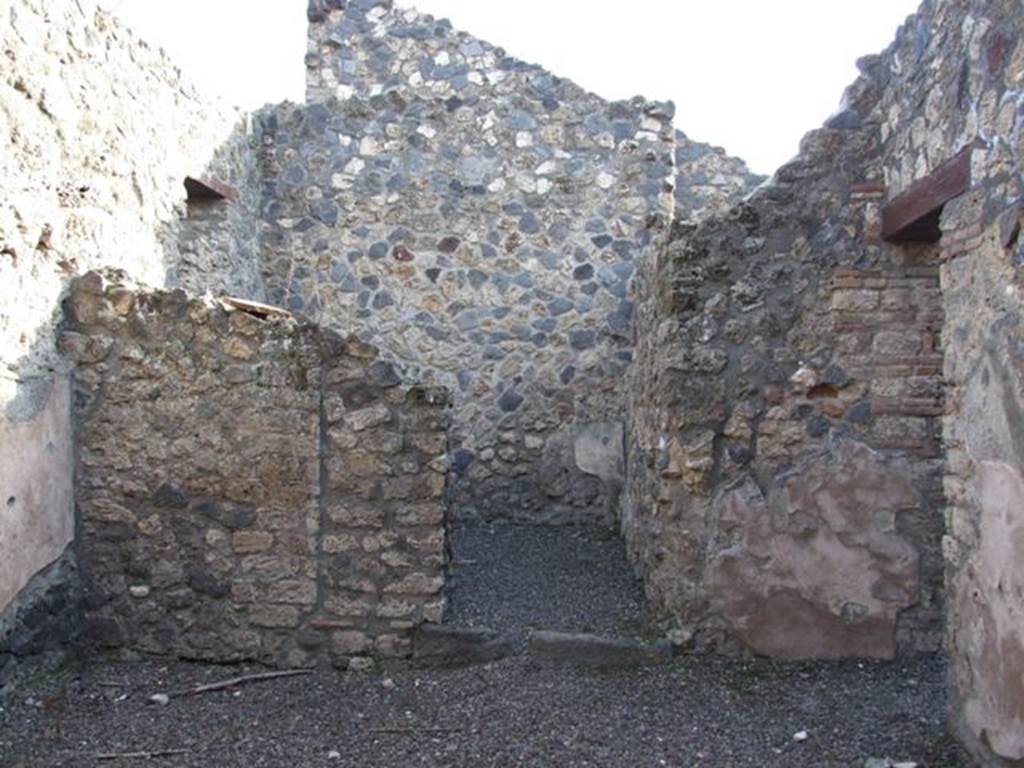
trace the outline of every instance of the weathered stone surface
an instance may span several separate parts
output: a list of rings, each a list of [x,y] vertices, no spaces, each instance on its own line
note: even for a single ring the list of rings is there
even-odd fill
[[[153,284],[188,285],[197,290],[227,289],[257,298],[262,295],[254,211],[258,195],[255,152],[250,151],[241,114],[198,93],[160,49],[143,43],[113,16],[89,3],[18,0],[4,4],[0,38],[0,170],[5,192],[0,208],[0,349],[4,375],[0,379],[1,504],[14,500],[3,512],[0,528],[0,612],[37,572],[58,559],[71,535],[70,410],[67,406],[67,368],[55,345],[60,302],[70,277],[101,266],[126,268]],[[239,200],[228,205],[186,206],[185,176],[206,173],[245,188]],[[109,304],[84,295],[68,310],[126,316],[130,297],[111,295]],[[75,353],[98,362],[110,352],[107,339],[95,337]]]
[[[696,221],[709,216],[724,214],[741,198],[767,179],[750,172],[743,160],[727,155],[723,149],[692,140],[681,131],[676,130],[676,165],[675,204],[674,217],[677,222]]]
[[[384,371],[373,350],[280,313],[243,314],[220,303],[175,292],[144,289],[93,273],[72,286],[70,302],[110,301],[128,291],[133,297],[129,313],[78,313],[68,322],[77,339],[107,338],[111,354],[103,361],[88,353],[89,344],[66,347],[87,352],[76,360],[77,505],[80,509],[88,636],[101,644],[214,661],[258,660],[275,665],[303,664],[324,653],[334,661],[372,649],[406,653],[408,631],[434,615],[444,581],[446,517],[442,499],[447,468],[445,433],[446,394],[408,385],[402,376]],[[242,347],[257,375],[243,380],[227,376]],[[416,503],[391,501],[384,489],[398,486]]]
[[[631,359],[629,286],[636,260],[649,252],[669,219],[674,143],[671,105],[643,102],[611,104],[487,44],[389,5],[322,3],[311,5],[310,105],[272,107],[250,122],[198,95],[159,51],[143,44],[94,4],[16,0],[4,31],[2,110],[11,126],[1,166],[10,191],[0,215],[0,279],[11,311],[0,317],[0,346],[17,380],[0,386],[0,397],[16,411],[43,402],[32,393],[62,367],[52,340],[56,306],[68,276],[102,266],[122,267],[147,283],[238,295],[214,378],[229,387],[283,387],[305,372],[261,365],[254,316],[283,318],[289,310],[355,331],[460,394],[453,445],[475,460],[460,466],[458,496],[468,514],[515,514],[557,522],[604,518],[612,506],[600,485],[578,471],[563,441],[547,438],[621,415],[623,374]],[[211,327],[180,338],[148,323],[132,289],[104,287],[86,278],[64,307],[71,322],[96,327],[119,319],[132,327],[132,342],[115,349],[114,335],[64,333],[62,351],[99,379],[124,366],[137,380],[160,379],[148,356],[154,344],[203,342]],[[377,457],[340,455],[358,449],[361,440],[332,418],[329,492],[355,500],[413,501],[438,494],[440,479],[411,480],[416,468],[438,464],[385,459],[411,449],[377,433],[360,437],[391,446]],[[249,537],[256,506],[240,501],[221,506],[200,493],[180,508],[204,516],[215,532],[187,531],[192,540],[209,534],[225,549],[225,528],[238,533],[218,558],[253,557],[296,546],[300,534]],[[90,535],[112,544],[182,535],[159,512],[97,498]],[[701,149],[693,158],[703,173],[728,166],[728,179],[704,178],[692,196],[717,195],[743,176],[738,164]],[[379,407],[348,387],[329,411],[349,414],[368,434],[379,427]],[[67,505],[15,506],[39,539],[66,517]],[[226,200],[185,198],[184,178],[209,180],[210,189],[235,188]],[[365,377],[370,388],[399,384],[391,364],[380,361]],[[179,319],[191,306],[184,294],[162,296],[160,313]],[[22,547],[31,573],[55,555],[50,550]],[[41,471],[20,478],[58,477],[48,490],[70,489],[70,473]],[[0,591],[17,592],[28,575],[0,579]],[[216,439],[197,450],[196,463],[210,464]],[[410,441],[436,441],[440,431],[413,430]],[[281,310],[263,304],[265,274]],[[165,456],[179,450],[168,423]],[[277,441],[285,439],[277,424],[259,424]],[[227,493],[240,498],[246,482],[236,478]],[[70,440],[69,420],[63,419],[61,441]],[[11,456],[32,456],[44,442]],[[555,456],[562,464],[538,471]],[[100,521],[100,509],[120,517]]]
[[[0,506],[0,615],[12,603],[19,592],[41,568],[57,560],[72,541],[74,525],[72,488],[73,448],[70,426],[71,386],[66,375],[51,380],[39,379],[34,386],[22,386],[21,395],[0,419],[0,486],[3,490]],[[26,405],[26,412],[13,418],[19,404]],[[36,400],[39,404],[19,403],[19,399],[27,401]]]
[[[652,644],[585,634],[570,634],[546,631],[538,631],[531,634],[529,640],[529,653],[557,661],[587,666],[605,667],[646,666],[668,663],[673,658],[673,645],[668,641],[662,641]]]
[[[1024,688],[1024,640],[1021,596],[1024,585],[1021,566],[1024,541],[1024,480],[1024,366],[1018,344],[1022,318],[1016,269],[1011,257],[1014,244],[1007,245],[996,220],[966,251],[943,266],[943,283],[948,339],[945,370],[951,407],[944,420],[944,434],[948,448],[945,483],[947,500],[945,549],[950,594],[949,645],[951,659],[952,707],[955,729],[985,767],[1014,765],[1024,757]],[[956,222],[964,209],[948,210],[948,218]]]
[[[618,486],[623,483],[625,472],[624,441],[624,429],[621,421],[583,425],[577,432],[574,447],[574,454],[577,467],[584,472],[601,478],[604,482]]]
[[[48,651],[69,651],[80,638],[82,605],[77,564],[73,553],[69,548],[52,564],[34,576],[16,598],[0,615],[0,688],[5,677],[13,671],[19,659]]]
[[[413,658],[417,663],[430,666],[458,667],[491,662],[516,653],[513,639],[492,630],[425,624],[417,628],[413,636]]]
[[[939,647],[945,555],[956,728],[986,768],[1014,765],[1022,756],[1019,511],[1024,477],[1021,246],[1024,20],[1009,0],[925,3],[883,55],[864,59],[838,114],[803,140],[799,155],[740,203],[757,180],[738,162],[671,129],[672,105],[639,100],[610,104],[500,50],[391,2],[310,2],[309,104],[267,108],[249,125],[197,95],[164,58],[89,4],[16,0],[5,11],[0,62],[0,165],[7,191],[0,213],[0,350],[9,375],[0,382],[4,532],[0,539],[0,612],[0,661],[46,645],[47,625],[69,625],[66,558],[15,597],[38,568],[59,557],[69,537],[70,427],[61,354],[77,363],[78,473],[88,632],[98,644],[201,658],[302,664],[323,653],[341,667],[354,654],[408,654],[412,626],[442,618],[445,492],[469,514],[561,522],[612,518],[620,473],[606,426],[629,414],[623,532],[652,599],[695,644],[789,656],[881,655]],[[940,241],[896,246],[882,242],[881,208],[963,150],[971,166],[970,190],[936,212]],[[63,305],[68,330],[53,344],[66,278],[102,265],[122,267],[153,284],[241,294],[228,308],[175,291],[137,291],[121,276],[83,275]],[[182,178],[208,174],[239,189],[232,204],[186,199]],[[451,434],[438,384],[457,393]],[[265,277],[279,312],[259,306]],[[343,340],[303,319],[361,337]],[[408,388],[406,369],[429,386]],[[449,442],[456,479],[447,487]]]
[[[723,495],[715,505],[722,537],[737,543],[720,551],[710,562],[709,586],[711,610],[723,618],[743,643],[757,653],[780,658],[893,657],[896,651],[896,622],[899,612],[915,602],[918,591],[918,553],[896,530],[896,514],[918,502],[912,485],[900,470],[886,466],[879,455],[861,444],[845,443],[829,454],[800,464],[780,482],[767,500],[752,483]]]
[[[0,300],[12,310],[0,317],[0,335],[6,360],[21,360],[23,370],[40,370],[53,363],[53,312],[68,276],[101,266],[130,268],[137,277],[153,284],[182,284],[201,291],[209,287],[225,288],[254,299],[262,295],[253,214],[257,193],[255,153],[249,151],[240,114],[197,92],[158,48],[145,44],[111,15],[92,6],[19,0],[7,7],[0,41],[7,52],[2,67],[4,121],[14,128],[2,132],[3,149],[0,169],[9,189],[0,212],[0,248],[3,252]],[[185,206],[185,176],[206,173],[246,190],[237,203]]]
[[[410,10],[384,3],[369,9],[352,3],[328,12],[318,8],[311,16],[306,107],[274,110],[261,117],[267,186],[275,201],[263,217],[269,232],[265,274],[274,301],[309,313],[327,326],[351,329],[455,392],[452,453],[460,459],[452,493],[460,515],[564,522],[606,520],[612,506],[604,489],[582,474],[569,454],[543,450],[560,432],[572,436],[579,427],[622,418],[624,374],[632,358],[630,284],[637,260],[649,258],[671,215],[675,143],[671,105],[642,101],[609,103],[539,68],[508,57],[503,51]],[[749,183],[741,163],[701,145],[691,145],[690,168],[702,177],[688,192],[692,209],[737,193]],[[542,473],[558,476],[558,482],[537,482]]]
[[[841,115],[803,139],[800,154],[740,204],[697,222],[678,222],[657,263],[643,262],[634,281],[638,346],[631,374],[627,485],[623,530],[653,599],[697,632],[698,642],[731,648],[730,629],[716,624],[708,605],[708,570],[692,563],[707,563],[734,542],[721,534],[711,503],[722,491],[757,483],[769,497],[777,491],[777,478],[850,438],[903,462],[919,499],[912,508],[898,511],[898,531],[918,553],[921,577],[915,602],[897,615],[897,647],[909,651],[938,649],[942,631],[942,523],[935,511],[944,505],[941,420],[947,408],[941,368],[950,333],[944,330],[937,254],[928,246],[892,246],[880,241],[880,205],[959,151],[973,138],[973,113],[996,135],[993,88],[1002,89],[972,65],[965,37],[975,37],[975,51],[989,30],[1009,23],[1006,8],[970,4],[926,7],[901,30],[889,52],[865,62],[860,79],[848,90]],[[1019,174],[1004,151],[989,194],[992,204],[1019,196]],[[971,82],[969,91],[950,93],[958,76]],[[948,25],[949,37],[932,34]]]
[[[707,222],[692,243],[683,238],[668,246],[675,260],[653,286],[660,292],[641,306],[641,324],[654,324],[655,330],[644,335],[633,380],[628,479],[623,531],[646,579],[649,595],[688,626],[708,628],[699,641],[729,648],[732,629],[722,631],[707,603],[709,571],[698,564],[712,562],[734,543],[710,502],[725,490],[756,483],[772,496],[786,477],[851,439],[904,460],[917,499],[900,512],[901,533],[921,558],[921,586],[907,608],[898,612],[897,642],[902,648],[936,649],[940,636],[942,567],[939,549],[943,521],[932,510],[942,503],[938,420],[943,411],[941,378],[933,345],[941,315],[936,268],[899,266],[886,270],[839,269],[825,286],[814,276],[820,267],[788,265],[792,255],[765,254],[765,269],[806,269],[805,293],[795,292],[792,279],[748,280],[746,289],[734,290],[761,256],[747,253],[747,241],[766,239],[748,224]],[[899,316],[872,318],[833,309],[827,298],[844,285],[876,294],[877,304],[902,302]],[[784,285],[771,300],[801,304],[785,322],[760,303],[746,307],[747,296],[760,296],[775,282]],[[916,366],[877,346],[898,325],[900,338],[916,338]],[[790,254],[815,254],[786,233],[775,246]],[[693,304],[690,291],[697,289],[710,296],[702,305]],[[902,292],[912,292],[920,303],[910,304]]]
[[[982,462],[978,468],[978,496],[980,507],[977,547],[958,580],[952,619],[959,666],[957,672],[964,727],[968,729],[971,740],[987,744],[994,753],[1010,761],[1024,760],[1024,601],[1024,572],[1021,567],[1024,557],[1024,478],[1018,468],[999,462]],[[962,660],[971,660],[968,666]]]
[[[805,588],[829,575],[804,571],[824,535],[839,540],[838,562],[878,568],[880,560],[863,563],[863,539],[849,551],[848,538],[821,524],[821,505],[811,498],[805,530],[779,531],[775,526],[796,521],[784,492],[809,462],[855,440],[902,466],[918,500],[909,508],[895,510],[898,539],[915,550],[921,568],[918,594],[896,617],[896,645],[900,650],[936,649],[943,615],[942,554],[947,561],[955,723],[982,765],[1001,767],[1019,762],[1014,694],[1001,682],[1020,673],[995,668],[1012,662],[1019,644],[1000,599],[985,594],[995,573],[979,573],[982,527],[997,519],[981,498],[1000,509],[1016,492],[1011,481],[1024,465],[1020,337],[1020,224],[1017,203],[1024,189],[1019,101],[1022,22],[1017,4],[979,2],[929,3],[907,20],[887,52],[860,61],[861,76],[845,93],[841,112],[802,141],[800,154],[741,205],[696,224],[678,225],[658,264],[642,264],[636,283],[637,361],[632,370],[627,490],[623,530],[653,599],[695,630],[698,642],[730,648],[737,627],[717,623],[710,605],[707,563],[739,555],[730,548],[758,547],[778,565],[768,582],[790,566]],[[965,148],[971,147],[971,189],[938,212],[941,241],[897,246],[882,243],[881,208]],[[836,625],[806,598],[786,590],[768,607],[807,622],[804,651],[831,653],[846,644],[855,622]],[[890,650],[891,612],[911,597],[898,577],[884,618],[859,639],[876,651]],[[891,541],[894,511],[873,501],[869,511],[883,511],[877,523],[862,517],[856,526]],[[747,523],[724,529],[718,514],[731,511]],[[908,550],[900,545],[891,551],[897,575]],[[719,590],[718,605],[729,604],[731,590]],[[849,616],[856,618],[867,604],[854,601]],[[993,569],[1010,557],[992,552]],[[757,614],[753,603],[736,615]],[[1004,589],[1017,575],[1004,571]],[[751,570],[740,591],[756,581]]]

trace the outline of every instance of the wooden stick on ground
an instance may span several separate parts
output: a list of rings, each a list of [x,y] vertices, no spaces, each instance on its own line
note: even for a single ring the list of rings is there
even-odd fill
[[[289,677],[312,674],[312,670],[307,669],[291,670],[270,672],[241,676],[214,683],[201,685],[175,692],[169,695],[175,697],[193,695],[224,690],[251,683]]]
[[[174,750],[163,750],[135,752],[102,753],[94,756],[97,761],[107,761],[123,759],[149,759],[178,756],[182,755],[189,754],[191,750],[178,749]]]

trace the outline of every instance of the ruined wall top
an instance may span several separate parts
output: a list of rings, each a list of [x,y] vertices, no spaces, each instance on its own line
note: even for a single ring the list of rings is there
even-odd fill
[[[99,266],[125,267],[152,284],[187,283],[201,291],[207,285],[223,285],[248,295],[259,292],[251,225],[248,245],[234,250],[221,235],[216,249],[180,241],[185,213],[185,176],[212,173],[244,189],[255,168],[245,143],[245,120],[237,111],[201,93],[161,51],[142,41],[113,16],[86,3],[15,0],[0,11],[0,121],[0,175],[4,180],[5,197],[0,204],[0,297],[0,357],[21,376],[54,366],[53,330],[57,300],[69,276]],[[237,210],[254,201],[255,185],[251,183]],[[232,232],[233,222],[224,222],[224,231]]]
[[[481,86],[491,86],[507,94],[527,84],[528,95],[548,108],[556,108],[559,101],[589,99],[599,99],[570,81],[556,77],[539,66],[527,63],[508,55],[504,49],[453,28],[452,23],[385,0],[378,1],[310,0],[309,48],[306,59],[307,73],[307,102],[322,101],[332,96],[342,99],[355,95],[366,97],[393,91],[414,93],[422,97],[471,101]]]

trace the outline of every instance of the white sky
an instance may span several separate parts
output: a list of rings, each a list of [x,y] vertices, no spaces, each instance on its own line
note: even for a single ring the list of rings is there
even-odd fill
[[[794,155],[801,135],[821,124],[838,106],[843,90],[856,76],[854,61],[861,55],[882,51],[892,40],[897,26],[917,8],[918,0],[634,0],[616,3],[587,0],[419,0],[413,4],[423,12],[452,19],[454,26],[506,49],[509,54],[543,66],[611,100],[642,94],[653,99],[672,99],[677,105],[676,125],[693,138],[719,145],[744,158],[756,172],[769,173]],[[147,40],[165,48],[194,82],[244,108],[255,108],[267,102],[303,99],[306,0],[174,0],[106,0],[104,5],[122,17]]]

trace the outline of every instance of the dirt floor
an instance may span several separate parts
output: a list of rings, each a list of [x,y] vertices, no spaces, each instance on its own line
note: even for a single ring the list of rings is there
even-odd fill
[[[622,539],[610,530],[582,527],[558,528],[497,523],[457,526],[452,533],[453,560],[448,583],[449,607],[445,623],[470,627],[485,627],[512,634],[521,640],[530,630],[588,633],[625,638],[642,638],[653,632],[641,585],[627,561]]]
[[[547,665],[519,656],[486,666],[456,670],[379,670],[365,673],[318,671],[307,676],[259,682],[231,691],[174,697],[165,706],[149,701],[154,694],[170,693],[255,670],[148,661],[129,663],[94,659],[86,665],[26,677],[0,697],[0,763],[4,766],[93,766],[98,765],[233,766],[471,767],[554,766],[661,767],[864,766],[866,758],[891,758],[937,768],[965,768],[969,765],[945,731],[944,663],[934,656],[896,664],[856,662],[788,665],[688,657],[666,667],[609,672]],[[151,760],[127,758],[103,760],[103,754],[174,751]]]
[[[793,664],[681,656],[671,665],[610,671],[555,664],[524,655],[484,665],[456,670],[428,670],[399,666],[352,673],[329,669],[198,695],[173,695],[199,685],[266,670],[143,659],[131,662],[96,656],[55,669],[22,668],[0,696],[0,767],[92,766],[355,767],[534,768],[617,768],[864,767],[868,758],[889,759],[928,768],[967,768],[969,763],[946,732],[945,663],[933,655],[891,663],[854,662]],[[624,558],[621,540],[602,531],[477,525],[455,529],[450,621],[461,626],[488,626],[522,639],[533,629],[596,633],[624,638],[644,638],[653,631],[640,588]],[[158,693],[171,695],[167,704],[151,701]]]

